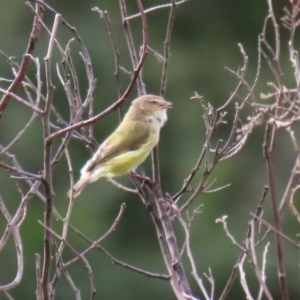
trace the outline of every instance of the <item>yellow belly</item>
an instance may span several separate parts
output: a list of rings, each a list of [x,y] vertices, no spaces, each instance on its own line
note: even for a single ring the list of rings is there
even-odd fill
[[[139,165],[146,159],[150,152],[151,151],[144,151],[142,152],[138,150],[134,151],[132,151],[124,153],[113,158],[103,164],[104,169],[103,170],[103,171],[105,175],[103,176],[108,176],[112,177],[119,176],[126,174],[127,174]]]
[[[101,177],[114,177],[121,176],[127,174],[142,163],[147,157],[155,145],[157,144],[159,136],[155,136],[150,140],[144,144],[139,149],[126,152],[120,154],[112,158],[111,158],[95,167],[91,172],[90,182],[95,181]]]

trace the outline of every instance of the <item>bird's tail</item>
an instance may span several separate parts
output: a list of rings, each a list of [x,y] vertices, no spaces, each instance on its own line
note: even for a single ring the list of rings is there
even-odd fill
[[[71,198],[72,192],[73,190],[73,198],[75,198],[80,195],[80,194],[84,188],[90,181],[90,174],[88,173],[85,174],[80,178],[78,182],[68,191],[68,197]]]

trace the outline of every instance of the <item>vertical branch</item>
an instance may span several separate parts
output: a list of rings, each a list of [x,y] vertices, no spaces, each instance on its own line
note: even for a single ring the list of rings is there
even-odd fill
[[[164,197],[162,192],[161,187],[154,183],[152,188],[152,192],[154,196],[155,200],[155,204],[157,209],[157,216],[153,216],[157,219],[158,225],[157,230],[161,230],[158,238],[163,240],[160,244],[163,256],[165,263],[170,275],[170,282],[172,286],[174,292],[178,300],[192,299],[191,289],[182,264],[181,257],[175,233],[173,227],[172,222],[169,217],[168,213],[169,205]]]
[[[176,8],[174,0],[172,0],[172,3],[169,16],[167,28],[165,41],[164,44],[164,60],[162,74],[160,91],[160,95],[163,97],[165,96],[167,81],[167,71],[168,63],[170,52],[170,44],[173,25],[175,18],[175,12]],[[158,146],[156,146],[153,150],[151,154],[152,156],[152,166],[153,180],[159,187],[160,185],[159,158]]]
[[[50,123],[51,109],[53,97],[54,87],[52,83],[51,72],[51,62],[50,62],[55,41],[56,31],[57,33],[58,26],[61,20],[61,16],[58,13],[55,17],[55,19],[52,31],[49,42],[48,51],[45,59],[46,78],[47,90],[46,103],[44,112],[42,120],[43,121],[44,141],[44,182],[46,198],[45,221],[46,228],[52,228],[52,201],[53,199],[52,182],[51,149],[52,144],[52,140],[48,139],[51,133],[50,128]],[[51,232],[45,229],[44,246],[44,252],[42,276],[42,287],[44,299],[47,300],[49,299],[49,287],[48,285],[50,268],[51,252]]]
[[[153,181],[158,188],[161,188],[160,172],[159,161],[159,157],[158,146],[155,146],[152,151],[151,153],[152,167],[152,173]]]
[[[138,58],[134,44],[132,33],[129,21],[126,19],[127,15],[127,12],[125,0],[119,0],[119,2],[121,13],[123,24],[125,35],[129,51],[132,64],[135,70],[137,68],[138,64]],[[142,78],[142,72],[138,73],[137,82],[138,94],[141,95],[146,94],[145,87]],[[136,0],[141,14],[143,28],[143,32],[147,31],[147,25],[145,21],[146,19],[144,11],[142,4],[140,0]],[[146,50],[147,52],[147,47],[145,48],[146,41],[144,39],[148,36],[144,34],[143,37],[143,48],[142,50],[143,54]]]
[[[175,18],[176,5],[174,0],[172,0],[169,16],[165,41],[164,44],[164,59],[162,75],[161,81],[160,94],[163,98],[165,96],[167,81],[167,72],[168,64],[170,53],[170,44],[172,31]]]
[[[250,247],[248,255],[250,262],[253,268],[257,278],[260,284],[260,293],[264,292],[268,300],[272,300],[273,298],[266,284],[266,279],[261,270],[260,270],[255,247],[256,247],[255,230],[255,220],[252,220],[249,225],[250,231],[250,237],[248,241],[247,241],[249,245],[246,245]]]
[[[114,56],[115,68],[114,75],[116,80],[117,86],[118,96],[120,99],[121,93],[121,86],[119,70],[120,68],[120,53],[117,47],[116,41],[112,31],[110,17],[108,12],[100,10],[98,7],[95,7],[91,10],[98,12],[99,14],[100,19],[102,19],[104,24],[106,27],[108,31],[108,35],[110,39]]]
[[[275,35],[275,55],[274,60],[278,63],[279,63],[280,55],[280,39],[279,26],[276,20],[275,15],[273,9],[272,0],[267,0],[269,8],[271,18],[273,23]]]
[[[67,234],[69,226],[69,222],[71,217],[71,214],[74,202],[73,199],[69,199],[69,203],[66,215],[64,219],[63,220],[63,227],[62,238],[63,240],[67,240]],[[69,173],[72,173],[72,166],[70,157],[69,152],[67,148],[65,148],[65,154],[67,162],[69,166],[69,170],[71,170],[71,172]],[[65,245],[62,241],[58,249],[58,255],[61,256]],[[73,180],[72,174],[70,174],[71,178],[71,181],[74,181]],[[72,186],[73,186],[73,182],[72,182]]]
[[[212,289],[211,295],[209,296],[206,290],[202,280],[198,274],[196,265],[192,251],[190,240],[190,224],[188,225],[181,216],[178,218],[183,228],[185,233],[186,241],[185,240],[187,254],[189,261],[191,265],[192,271],[192,275],[197,283],[205,298],[207,300],[213,299],[214,290]]]
[[[158,234],[161,250],[165,263],[170,275],[170,280],[172,287],[177,299],[192,299],[191,289],[183,267],[176,237],[173,226],[168,214],[169,204],[164,198],[161,186],[159,162],[158,147],[156,146],[151,153],[152,157],[152,167],[153,179],[152,192],[154,196],[156,209],[156,215],[153,216],[155,226]],[[161,97],[165,95],[167,80],[167,71],[170,48],[170,43],[172,30],[175,17],[175,3],[173,0],[172,3],[167,28],[164,53],[164,60],[161,83],[160,93]]]
[[[164,198],[160,181],[160,173],[158,153],[158,147],[155,147],[152,152],[152,160],[153,182],[149,187],[154,197],[154,209],[150,211],[152,219],[156,229],[159,242],[164,261],[170,275],[170,280],[172,288],[178,300],[192,299],[191,290],[185,273],[183,267],[175,233],[173,227],[173,226],[168,214],[169,206],[168,202]],[[167,78],[167,70],[170,47],[170,42],[175,13],[175,5],[173,0],[172,2],[165,42],[165,58],[162,75],[161,84],[161,90],[160,94],[164,96],[166,88]],[[140,1],[137,1],[140,11],[142,20],[146,18]],[[147,40],[145,40],[146,34],[144,34],[143,44],[143,51],[146,51],[146,46]],[[123,9],[122,18],[123,16],[124,28],[127,23],[124,19],[124,7]],[[120,1],[124,6],[124,1],[120,0]],[[143,26],[145,32],[146,27]]]
[[[272,207],[274,220],[274,226],[276,230],[275,234],[276,240],[277,259],[278,263],[279,279],[281,294],[281,300],[288,300],[289,298],[287,282],[285,269],[284,262],[284,258],[282,236],[279,234],[282,233],[282,225],[276,197],[276,189],[274,164],[273,151],[274,142],[275,136],[275,126],[271,124],[271,119],[267,124],[265,134],[265,138],[263,147],[264,155],[266,161],[270,193]]]
[[[162,74],[160,92],[160,96],[164,97],[166,91],[167,79],[167,72],[168,62],[170,51],[170,43],[173,25],[175,17],[175,10],[176,8],[174,0],[172,0],[172,5],[170,11],[168,23],[167,28],[166,36],[164,44],[165,45],[164,50],[164,60]],[[158,146],[156,146],[152,151],[151,155],[152,157],[152,168],[153,180],[157,185],[159,188],[160,186],[159,157]]]
[[[116,41],[112,31],[110,17],[108,12],[100,10],[98,7],[95,7],[91,10],[98,12],[99,14],[100,19],[102,19],[104,24],[106,27],[108,31],[108,35],[110,39],[114,56],[115,67],[114,76],[116,80],[118,94],[118,98],[122,97],[121,96],[121,84],[119,70],[120,72],[120,53],[117,47]],[[121,106],[118,109],[120,122],[122,120],[123,116],[123,114]]]

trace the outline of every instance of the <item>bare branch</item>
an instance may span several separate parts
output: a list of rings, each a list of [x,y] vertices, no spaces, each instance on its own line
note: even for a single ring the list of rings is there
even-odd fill
[[[282,232],[282,225],[277,202],[275,177],[273,152],[275,129],[269,122],[266,128],[265,135],[264,148],[264,155],[266,162],[267,166],[268,176],[270,191],[271,202],[273,211],[274,223],[276,230],[275,234],[276,240],[277,259],[278,263],[279,279],[281,291],[281,296],[283,300],[288,300],[289,298],[285,267],[284,264],[284,255],[281,235],[278,234],[278,232]]]
[[[42,117],[45,144],[44,145],[44,183],[46,195],[45,225],[47,229],[52,229],[52,203],[53,199],[52,180],[51,152],[51,145],[52,143],[47,140],[50,134],[50,118],[51,108],[53,97],[54,87],[52,83],[51,72],[51,59],[54,43],[55,38],[59,24],[61,21],[61,17],[58,13],[55,18],[51,35],[49,42],[47,54],[45,58],[46,74],[47,93],[46,104],[43,119]],[[43,267],[42,274],[42,287],[44,299],[47,300],[49,299],[49,274],[50,270],[51,250],[51,233],[49,230],[45,230],[44,245]]]
[[[167,71],[169,60],[170,52],[170,48],[171,36],[173,28],[173,24],[175,19],[176,3],[175,0],[171,0],[171,6],[167,28],[166,36],[164,44],[164,54],[163,67],[162,74],[160,91],[160,95],[163,97],[165,96],[167,83]]]
[[[187,254],[189,261],[191,265],[192,271],[192,275],[196,281],[206,300],[214,299],[213,298],[213,290],[210,296],[208,294],[206,290],[202,280],[198,274],[197,275],[197,270],[193,254],[192,255],[192,250],[190,240],[190,229],[186,222],[180,217],[179,216],[179,220],[185,232],[185,242]]]
[[[12,94],[18,87],[21,83],[26,74],[29,65],[30,59],[30,57],[34,50],[37,42],[38,41],[41,30],[41,25],[39,19],[42,19],[44,14],[44,7],[41,5],[37,3],[35,9],[38,16],[34,18],[32,29],[27,47],[27,49],[16,77],[0,101],[0,119],[2,116],[3,112],[5,109]]]
[[[151,12],[165,8],[168,8],[173,6],[173,3],[169,4],[166,4],[155,6],[145,10],[145,14]],[[138,13],[127,17],[126,18],[125,20],[127,21],[141,16],[141,13]],[[176,1],[175,4],[177,6],[184,3],[188,1],[189,0],[178,0],[180,1]]]

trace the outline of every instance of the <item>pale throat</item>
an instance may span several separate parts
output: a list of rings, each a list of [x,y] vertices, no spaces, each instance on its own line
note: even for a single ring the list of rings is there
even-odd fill
[[[167,120],[167,114],[166,109],[162,109],[157,111],[156,112],[154,116],[154,122],[158,127],[162,127],[165,123]]]

